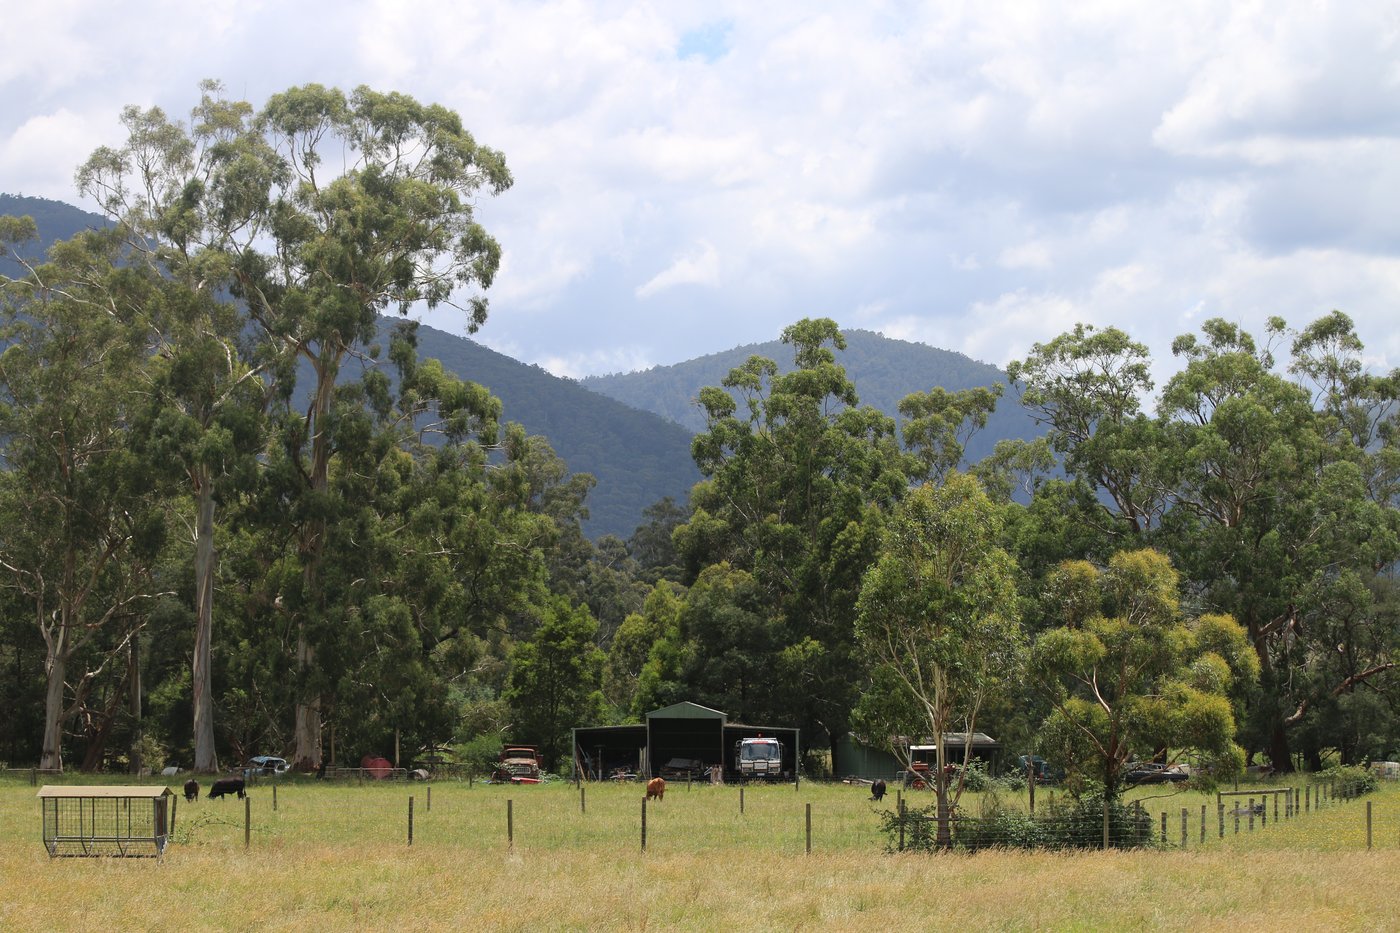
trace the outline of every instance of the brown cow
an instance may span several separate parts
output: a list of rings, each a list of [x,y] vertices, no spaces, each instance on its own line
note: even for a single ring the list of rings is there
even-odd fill
[[[646,801],[654,798],[659,801],[663,799],[666,787],[666,783],[664,779],[659,776],[648,781],[646,788]]]

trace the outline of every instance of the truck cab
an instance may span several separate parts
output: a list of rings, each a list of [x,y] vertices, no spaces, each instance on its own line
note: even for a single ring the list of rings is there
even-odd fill
[[[777,738],[766,738],[761,736],[740,739],[736,746],[736,770],[742,779],[761,779],[770,780],[779,779],[783,773],[783,760],[782,745]]]

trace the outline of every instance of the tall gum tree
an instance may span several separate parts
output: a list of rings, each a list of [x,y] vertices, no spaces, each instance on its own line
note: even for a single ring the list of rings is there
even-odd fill
[[[319,576],[327,529],[317,502],[328,493],[330,464],[338,449],[332,407],[336,379],[347,358],[374,339],[379,314],[392,309],[404,314],[417,305],[459,307],[466,315],[469,332],[484,324],[488,306],[480,290],[489,287],[500,261],[500,246],[475,219],[475,197],[481,193],[501,193],[512,181],[501,153],[476,143],[455,112],[396,93],[383,94],[361,87],[349,95],[313,83],[272,96],[254,122],[276,156],[277,182],[271,193],[267,229],[272,246],[266,253],[254,243],[233,258],[233,292],[246,305],[269,350],[309,368],[311,384],[306,410],[293,409],[290,394],[280,396],[275,412],[285,453],[301,480],[296,545],[302,572],[301,586],[285,600],[298,625],[296,657],[301,695],[295,710],[294,765],[309,770],[321,759],[320,694],[328,687],[316,670],[317,633],[329,624]]]
[[[253,129],[251,105],[223,99],[218,85],[207,81],[187,124],[171,120],[160,108],[125,107],[121,119],[127,137],[119,147],[99,147],[77,171],[78,189],[101,206],[126,244],[128,261],[142,263],[165,281],[160,301],[151,303],[150,325],[153,339],[151,400],[141,432],[149,441],[155,465],[183,476],[194,515],[175,509],[188,531],[194,554],[195,629],[191,669],[194,770],[211,774],[220,771],[215,742],[212,655],[217,567],[216,535],[219,502],[248,481],[265,434],[262,421],[267,396],[266,360],[258,361],[246,339],[247,316],[226,294],[232,280],[231,258],[265,234],[269,192],[280,170],[266,141]]]
[[[53,247],[48,261],[20,279],[0,278],[0,340],[6,348],[0,359],[0,436],[5,437],[0,475],[0,511],[6,530],[0,545],[0,563],[6,582],[27,606],[44,641],[46,689],[40,768],[62,770],[64,725],[81,709],[95,680],[119,658],[124,657],[155,596],[151,572],[164,537],[157,486],[133,446],[129,425],[144,396],[142,369],[149,353],[143,311],[159,285],[139,269],[119,267],[120,241],[109,233],[90,231]],[[0,249],[35,235],[32,219],[0,218]],[[85,657],[81,675],[73,665]]]
[[[859,679],[851,625],[862,574],[875,558],[882,513],[907,490],[906,457],[899,451],[892,418],[859,403],[854,387],[834,354],[846,344],[833,320],[808,318],[785,329],[781,339],[794,349],[795,371],[780,375],[774,361],[754,356],[728,374],[722,385],[703,388],[699,400],[707,415],[707,430],[693,440],[693,455],[705,479],[692,490],[693,514],[672,536],[691,582],[706,567],[723,561],[754,576],[770,616],[781,620],[780,649],[771,676],[785,687],[784,710],[811,735],[825,733],[832,741],[846,730]]]
[[[857,605],[856,638],[877,673],[877,679],[897,695],[883,706],[916,713],[918,718],[905,724],[908,735],[927,731],[936,745],[937,845],[951,845],[951,815],[964,786],[961,772],[955,787],[951,787],[943,736],[955,725],[968,734],[975,732],[980,709],[989,694],[1018,671],[1024,639],[1019,623],[1015,561],[996,544],[1001,530],[1000,509],[987,497],[974,477],[953,471],[942,486],[925,485],[911,492],[899,505],[884,530],[879,559],[865,575]]]

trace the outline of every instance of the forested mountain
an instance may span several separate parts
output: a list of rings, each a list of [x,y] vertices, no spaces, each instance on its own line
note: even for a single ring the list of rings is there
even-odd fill
[[[34,259],[41,258],[48,245],[55,241],[69,238],[83,229],[106,227],[108,223],[105,218],[62,202],[41,198],[0,193],[0,215],[29,216],[34,218],[41,239],[26,246],[23,253],[25,258]],[[0,256],[0,274],[15,275],[19,273],[19,265],[9,256]]]
[[[660,417],[583,388],[577,382],[552,375],[538,366],[524,364],[470,340],[428,327],[418,329],[420,356],[439,359],[448,371],[485,386],[503,402],[504,420],[520,422],[530,434],[544,435],[572,472],[592,474],[598,482],[587,498],[590,517],[584,526],[592,538],[607,533],[626,538],[643,522],[642,510],[666,496],[683,502],[699,475],[690,454],[690,432]]]
[[[545,436],[572,473],[591,473],[598,482],[586,500],[590,516],[584,527],[592,538],[608,533],[627,538],[643,520],[642,510],[666,496],[682,502],[699,475],[690,456],[690,432],[649,413],[589,391],[570,380],[561,379],[536,366],[524,364],[463,337],[425,326],[418,331],[420,356],[439,359],[449,372],[486,387],[503,402],[503,420],[520,423],[529,434]],[[41,236],[27,253],[38,258],[51,242],[69,237],[84,229],[106,226],[104,218],[57,201],[0,194],[0,215],[32,215]],[[0,272],[18,273],[17,265],[9,259]],[[307,392],[307,379],[301,379],[298,391]]]
[[[904,396],[938,387],[952,391],[1006,383],[1006,374],[994,366],[971,359],[959,353],[886,337],[867,330],[844,330],[847,348],[836,357],[854,384],[860,400],[899,420],[897,405]],[[699,433],[705,428],[704,414],[696,401],[701,387],[720,384],[729,371],[755,355],[777,361],[780,373],[793,370],[792,350],[777,340],[738,347],[668,366],[658,366],[642,371],[584,378],[582,386],[637,408],[651,411]],[[1011,394],[1000,402],[984,430],[975,434],[967,448],[967,461],[974,462],[989,454],[996,440],[1008,438],[1032,439],[1042,433]]]

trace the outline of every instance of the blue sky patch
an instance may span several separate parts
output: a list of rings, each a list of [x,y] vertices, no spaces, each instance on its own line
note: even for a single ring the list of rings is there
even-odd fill
[[[714,62],[725,54],[729,48],[728,40],[732,27],[732,21],[720,20],[683,33],[676,47],[677,58],[682,59],[698,57],[707,62]]]

